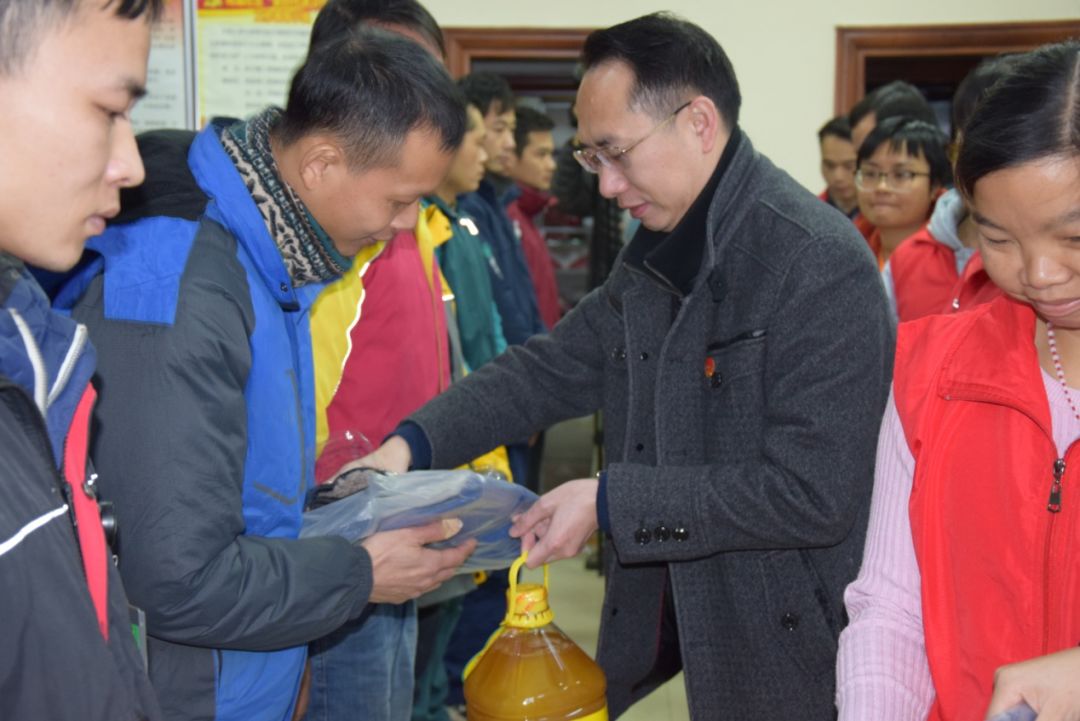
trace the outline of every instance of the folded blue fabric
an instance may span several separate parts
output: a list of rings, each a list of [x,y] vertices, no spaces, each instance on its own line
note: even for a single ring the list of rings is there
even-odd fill
[[[423,525],[435,520],[459,518],[463,528],[451,539],[431,545],[435,548],[453,547],[471,538],[477,539],[478,547],[461,568],[466,571],[507,568],[520,554],[520,541],[509,536],[512,515],[526,511],[538,497],[523,486],[509,483],[499,475],[459,471],[418,471],[394,475],[372,474],[366,489],[304,514],[300,537],[339,535],[355,543],[377,532]]]

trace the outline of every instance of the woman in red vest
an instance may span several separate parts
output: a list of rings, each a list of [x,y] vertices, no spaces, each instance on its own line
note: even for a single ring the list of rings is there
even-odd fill
[[[960,315],[932,316],[900,325],[892,396],[881,428],[872,507],[863,567],[845,595],[851,623],[840,638],[838,701],[841,719],[978,721],[1025,702],[1045,721],[1080,718],[1080,443],[1080,166],[1080,42],[1040,48],[1022,57],[983,101],[966,128],[956,167],[957,184],[976,220],[984,268],[1005,296]]]

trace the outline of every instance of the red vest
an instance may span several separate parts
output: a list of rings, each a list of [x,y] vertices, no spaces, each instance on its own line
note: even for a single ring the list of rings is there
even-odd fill
[[[966,264],[962,277],[957,273],[955,252],[933,236],[927,226],[903,242],[890,257],[890,266],[900,323],[929,315],[967,309],[996,298],[1002,293],[992,282],[984,271],[980,255],[976,252]]]
[[[899,322],[918,319],[924,316],[941,312],[951,304],[959,276],[956,267],[956,256],[953,249],[940,242],[933,236],[928,227],[924,227],[902,242],[890,257],[890,267],[894,287]]]
[[[961,276],[950,294],[949,305],[941,312],[957,312],[969,309],[977,305],[988,302],[1002,295],[1002,291],[995,285],[986,272],[983,265],[981,254],[975,253],[967,263]]]
[[[1053,442],[1049,407],[1034,344],[1035,316],[1030,307],[1003,296],[966,314],[932,316],[899,326],[894,383],[896,405],[916,465],[909,508],[914,545],[920,571],[925,644],[936,695],[929,721],[981,721],[991,694],[994,670],[999,666],[1075,646],[1080,639],[1080,456],[1075,443],[1065,453],[1060,513],[1047,510],[1058,455]]]
[[[97,396],[93,386],[87,385],[73,416],[64,445],[63,476],[70,489],[69,495],[76,524],[76,534],[80,549],[89,592],[103,637],[108,640],[109,634],[108,611],[108,566],[110,559],[96,498],[86,490],[89,431],[92,409]]]
[[[362,433],[376,448],[403,419],[448,387],[450,369],[446,322],[441,285],[433,258],[431,267],[425,270],[425,259],[412,232],[403,232],[396,235],[370,267],[364,277],[364,295],[358,320],[348,330],[352,351],[347,357],[335,392],[326,410],[329,437],[340,437],[347,431]],[[326,478],[335,470],[332,466],[340,461],[340,457],[324,454],[317,461],[316,478]],[[430,285],[427,272],[436,273]]]

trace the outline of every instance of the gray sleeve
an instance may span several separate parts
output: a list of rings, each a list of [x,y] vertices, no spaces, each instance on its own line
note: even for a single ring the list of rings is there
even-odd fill
[[[182,282],[175,324],[167,327],[103,319],[100,277],[77,307],[76,318],[87,324],[98,354],[100,400],[95,417],[97,425],[93,450],[103,496],[114,502],[119,523],[121,574],[132,602],[146,610],[149,634],[176,643],[259,651],[302,644],[327,633],[363,610],[372,586],[371,560],[366,551],[337,538],[295,539],[244,536],[242,505],[244,465],[247,446],[245,387],[251,361],[248,340],[254,321],[243,270],[231,249],[197,241]]]
[[[507,351],[437,396],[408,419],[421,427],[432,447],[432,468],[453,468],[502,444],[517,442],[560,421],[593,413],[601,405],[603,356],[598,325],[604,321],[602,290],[598,289],[586,297],[560,321],[551,333],[530,338],[525,344],[510,347]]]
[[[764,349],[762,433],[758,452],[734,453],[732,460],[719,460],[703,465],[654,467],[618,462],[607,467],[607,506],[613,542],[623,563],[691,560],[726,551],[828,547],[841,542],[864,514],[869,502],[877,435],[891,379],[894,338],[880,279],[863,253],[852,253],[850,243],[811,243],[792,264],[773,310]],[[690,532],[684,543],[638,544],[634,538],[636,529],[679,522]],[[757,421],[755,416],[746,416],[746,424]],[[742,410],[732,409],[735,419]]]

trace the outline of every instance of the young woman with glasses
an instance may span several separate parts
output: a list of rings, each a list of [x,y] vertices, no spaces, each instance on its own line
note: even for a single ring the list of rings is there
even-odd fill
[[[936,198],[951,179],[946,149],[947,139],[938,128],[924,121],[906,117],[894,117],[884,121],[874,129],[859,148],[855,180],[860,211],[875,226],[876,231],[869,241],[872,247],[879,248],[879,266],[883,267],[891,254],[901,242],[919,230],[929,218]]]

